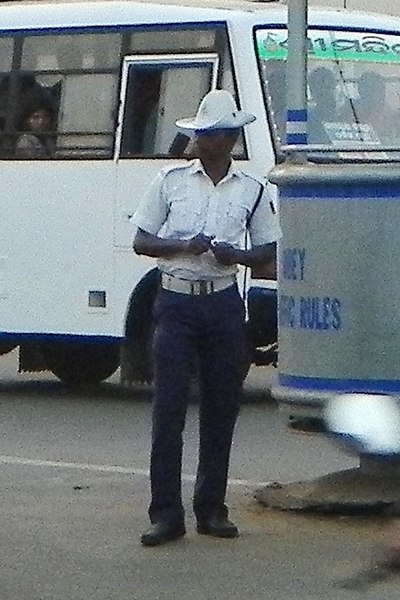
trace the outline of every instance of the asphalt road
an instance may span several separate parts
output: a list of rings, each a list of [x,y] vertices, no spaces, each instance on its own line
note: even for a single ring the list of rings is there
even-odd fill
[[[220,540],[197,535],[190,505],[197,454],[196,402],[191,403],[185,435],[184,488],[188,534],[178,542],[154,549],[140,547],[139,535],[147,527],[148,465],[151,406],[151,390],[144,388],[122,389],[116,376],[96,389],[77,393],[67,390],[51,375],[17,375],[15,354],[9,354],[0,361],[0,399],[1,547],[0,600],[190,600],[243,599],[328,600],[360,597],[359,591],[341,589],[335,583],[369,563],[374,554],[382,523],[377,519],[310,516],[266,510],[253,500],[253,491],[264,482],[311,479],[321,474],[353,466],[355,461],[343,455],[322,435],[300,435],[287,428],[287,419],[268,398],[267,390],[271,369],[253,368],[246,383],[246,401],[242,408],[234,442],[228,498],[232,517],[242,532],[237,540]],[[376,585],[362,594],[362,598],[398,599],[399,578]]]

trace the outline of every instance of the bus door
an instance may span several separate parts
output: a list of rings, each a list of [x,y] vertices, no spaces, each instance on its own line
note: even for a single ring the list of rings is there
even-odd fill
[[[126,56],[123,63],[120,101],[115,149],[115,157],[117,168],[117,194],[114,230],[114,246],[122,250],[132,246],[133,229],[130,217],[143,197],[149,184],[159,170],[164,166],[173,164],[191,157],[192,143],[189,137],[179,132],[174,124],[177,118],[195,116],[201,98],[217,85],[219,57],[217,53],[197,53],[195,54],[167,54]]]

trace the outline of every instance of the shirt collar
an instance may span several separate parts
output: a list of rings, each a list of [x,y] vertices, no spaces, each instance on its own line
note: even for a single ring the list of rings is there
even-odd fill
[[[221,181],[229,180],[234,177],[240,177],[240,172],[234,160],[232,159],[227,173],[225,177]],[[191,174],[202,173],[207,176],[207,175],[201,162],[199,159],[194,159],[190,167]]]

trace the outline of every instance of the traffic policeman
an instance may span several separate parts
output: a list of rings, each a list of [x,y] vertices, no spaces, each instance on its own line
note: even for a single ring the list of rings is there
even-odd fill
[[[151,463],[151,499],[149,514],[152,525],[140,538],[144,546],[156,546],[185,535],[184,509],[181,492],[182,440],[191,381],[195,365],[198,372],[200,389],[199,426],[200,445],[198,467],[193,499],[198,534],[232,538],[238,536],[238,529],[229,519],[225,500],[231,444],[241,396],[245,347],[245,307],[236,282],[238,266],[258,267],[275,260],[276,242],[281,234],[276,213],[269,193],[258,180],[242,171],[230,156],[243,126],[255,121],[255,116],[238,109],[232,95],[224,90],[213,90],[204,97],[194,118],[181,119],[175,124],[185,133],[194,134],[197,158],[185,165],[164,169],[159,173],[132,219],[137,228],[134,243],[136,253],[157,258],[161,276],[161,284],[154,308],[155,330],[153,348],[155,394],[153,408]],[[250,243],[244,244],[247,229]]]

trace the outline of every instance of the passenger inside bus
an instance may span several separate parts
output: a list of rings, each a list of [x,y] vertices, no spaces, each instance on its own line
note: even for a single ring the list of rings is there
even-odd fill
[[[355,123],[367,125],[371,130],[371,136],[376,137],[379,142],[385,144],[390,144],[392,140],[394,143],[397,137],[395,132],[398,130],[396,126],[398,119],[389,105],[387,101],[386,79],[379,73],[372,71],[365,71],[360,77],[357,82],[358,98],[353,103]]]
[[[33,101],[39,97],[38,85],[33,74],[29,73],[24,73],[16,75],[5,74],[1,79],[0,84],[0,129],[2,133],[0,148],[1,156],[12,156],[14,151],[15,137],[15,126],[19,119],[21,112],[25,110],[27,99],[28,97]]]
[[[319,144],[330,144],[331,140],[327,133],[325,126],[326,122],[334,122],[341,121],[337,107],[336,91],[337,85],[335,74],[329,69],[325,67],[318,67],[309,74],[308,80],[310,95],[310,103],[308,117],[308,135],[310,143]]]
[[[32,73],[25,72],[17,75],[13,74],[5,74],[0,81],[0,130],[1,134],[0,141],[0,157],[11,157],[15,156],[16,131],[27,131],[26,126],[26,121],[27,113],[35,107],[47,107],[53,113],[52,107],[55,106],[52,89],[40,85]],[[54,122],[54,115],[51,120]]]
[[[30,159],[51,158],[54,153],[54,136],[53,132],[54,126],[54,112],[50,104],[38,103],[36,105],[32,105],[25,110],[21,116],[18,131],[24,132],[17,138],[15,149],[15,154],[16,158]]]
[[[144,69],[139,71],[135,71],[128,83],[128,95],[132,100],[127,104],[124,119],[125,124],[122,141],[122,155],[126,156],[139,155],[151,155],[154,150],[154,146],[155,132],[157,124],[157,115],[159,106],[161,79],[162,73],[160,69]]]

